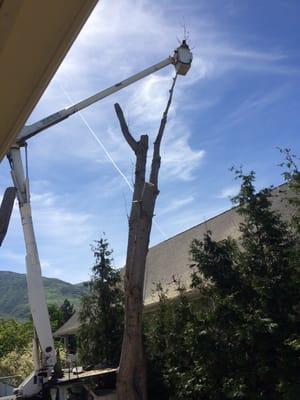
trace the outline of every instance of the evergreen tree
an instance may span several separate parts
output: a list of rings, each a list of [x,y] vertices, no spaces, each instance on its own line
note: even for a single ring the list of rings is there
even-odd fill
[[[65,299],[61,306],[59,306],[55,304],[49,304],[48,307],[49,316],[52,330],[52,332],[55,332],[59,328],[66,322],[67,322],[74,312],[74,305],[70,303],[68,299]]]
[[[152,369],[158,368],[163,380],[163,389],[168,388],[169,396],[174,399],[209,400],[249,399],[292,400],[300,398],[300,303],[299,212],[300,175],[294,168],[288,177],[288,181],[295,194],[288,199],[294,206],[291,221],[285,222],[271,207],[272,190],[265,189],[257,193],[254,186],[255,173],[244,176],[242,171],[237,171],[237,176],[242,179],[241,191],[233,202],[238,205],[237,211],[243,216],[243,222],[240,226],[240,240],[228,238],[219,242],[214,241],[210,232],[201,240],[194,240],[191,247],[191,255],[193,262],[192,286],[200,295],[209,300],[210,307],[196,309],[190,306],[185,293],[181,290],[179,299],[169,306],[167,313],[168,325],[164,324],[160,316],[165,319],[166,299],[162,296],[151,330],[148,329],[148,347]],[[164,349],[161,353],[155,354],[156,349],[163,344]],[[159,337],[161,332],[165,337]]]
[[[239,243],[229,239],[218,243],[212,240],[209,232],[203,241],[193,241],[191,253],[198,270],[193,276],[193,285],[212,299],[213,309],[203,315],[199,323],[205,331],[201,348],[202,353],[200,359],[203,364],[199,381],[206,382],[199,392],[211,398],[222,399],[294,399],[300,397],[300,373],[299,350],[295,344],[299,338],[300,320],[299,316],[300,294],[299,264],[295,264],[297,244],[295,232],[271,208],[271,189],[265,189],[256,194],[254,186],[254,173],[244,176],[241,171],[237,171],[238,177],[242,179],[241,191],[234,200],[244,221],[240,226],[241,237]]]
[[[95,263],[92,269],[92,276],[91,280],[88,284],[88,293],[83,296],[80,313],[81,325],[79,336],[79,354],[83,363],[95,365],[100,364],[106,366],[114,366],[118,365],[120,354],[123,329],[124,307],[123,292],[121,288],[121,278],[120,271],[112,267],[112,250],[110,250],[106,239],[100,239],[92,248],[94,255]]]
[[[61,325],[62,327],[62,313],[59,306],[55,304],[48,304],[48,309],[50,321],[52,332],[56,332]]]
[[[61,317],[61,325],[62,325],[69,320],[74,313],[75,312],[74,307],[74,305],[70,303],[71,302],[67,299],[65,299],[63,303],[60,307]]]

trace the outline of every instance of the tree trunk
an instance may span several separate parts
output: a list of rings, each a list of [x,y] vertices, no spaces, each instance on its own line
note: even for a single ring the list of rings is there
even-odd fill
[[[171,104],[173,92],[177,76],[173,80],[168,101],[155,142],[149,183],[145,181],[148,144],[148,135],[142,135],[137,143],[130,133],[120,106],[115,103],[115,108],[124,137],[136,155],[135,180],[134,184],[133,199],[129,221],[129,231],[124,282],[125,288],[125,325],[119,369],[117,380],[117,400],[147,400],[147,385],[146,362],[142,333],[143,292],[146,261],[148,250],[155,204],[158,193],[158,176],[160,165],[160,146],[166,123],[169,108]]]

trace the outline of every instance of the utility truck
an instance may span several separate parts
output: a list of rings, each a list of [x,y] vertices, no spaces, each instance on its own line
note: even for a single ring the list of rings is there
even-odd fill
[[[24,169],[21,153],[21,148],[26,146],[26,141],[40,132],[58,123],[98,101],[140,80],[145,77],[170,65],[174,65],[177,75],[186,75],[191,66],[192,54],[186,42],[184,40],[179,47],[175,50],[173,55],[150,67],[74,105],[50,115],[31,125],[25,126],[18,135],[15,145],[11,148],[7,156],[10,164],[14,187],[6,191],[1,207],[0,214],[1,221],[0,232],[0,242],[2,242],[6,232],[15,194],[17,196],[26,249],[26,262],[28,293],[29,302],[34,328],[34,341],[33,348],[34,370],[15,391],[15,398],[22,399],[51,399],[55,400],[76,399],[113,399],[115,394],[109,393],[109,387],[113,387],[116,370],[94,371],[89,371],[78,374],[70,374],[59,379],[54,375],[54,367],[56,363],[56,356],[46,300],[42,281],[41,268],[33,225],[30,198],[30,192],[27,163],[27,155],[25,158],[26,164]]]

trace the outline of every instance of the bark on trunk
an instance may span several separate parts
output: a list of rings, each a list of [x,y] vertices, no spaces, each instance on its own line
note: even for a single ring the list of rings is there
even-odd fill
[[[117,383],[117,400],[147,400],[146,361],[142,335],[143,292],[146,261],[148,249],[156,199],[159,193],[158,186],[158,175],[160,167],[160,147],[177,77],[175,76],[171,89],[167,105],[163,115],[158,133],[155,141],[149,183],[145,179],[148,145],[148,136],[143,134],[137,142],[130,133],[121,108],[119,104],[115,104],[115,108],[123,135],[136,156],[135,177],[132,206],[129,221],[129,231],[127,249],[127,253],[124,282],[125,288],[125,325]]]

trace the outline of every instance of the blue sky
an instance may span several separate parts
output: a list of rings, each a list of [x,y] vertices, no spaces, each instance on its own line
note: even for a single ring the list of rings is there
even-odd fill
[[[243,164],[246,171],[253,168],[257,173],[257,187],[282,183],[279,166],[280,156],[276,147],[291,147],[299,156],[300,100],[300,51],[300,2],[293,0],[213,0],[199,1],[163,0],[154,2],[149,0],[101,0],[89,19],[30,118],[30,123],[71,104],[93,94],[167,57],[177,45],[186,25],[195,59],[189,74],[178,81],[162,148],[162,163],[160,177],[160,190],[151,240],[153,245],[231,207],[229,197],[236,193],[238,187],[229,168],[233,165]],[[43,275],[77,283],[88,278],[93,260],[90,244],[105,233],[114,251],[115,266],[122,266],[125,260],[127,236],[127,216],[130,210],[131,192],[78,115],[73,117],[29,140],[28,148],[34,222],[42,266]],[[85,110],[83,116],[129,181],[133,180],[134,158],[120,131],[113,107],[116,101],[122,105],[132,133],[136,138],[142,133],[149,134],[151,144],[156,134],[167,97],[173,70],[169,67]],[[0,269],[25,273],[23,236],[17,207],[15,207],[10,227],[0,253]],[[1,182],[1,194],[10,183],[9,167],[5,160],[0,166]]]

